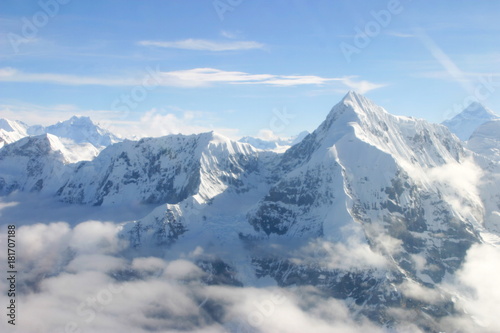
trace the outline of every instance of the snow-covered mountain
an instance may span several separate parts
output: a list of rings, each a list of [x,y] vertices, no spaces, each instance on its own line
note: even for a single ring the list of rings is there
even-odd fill
[[[155,203],[176,203],[190,196],[196,195],[197,201],[204,202],[225,191],[230,185],[238,191],[247,191],[246,185],[242,182],[243,174],[258,172],[259,163],[265,163],[269,158],[262,157],[258,162],[259,156],[271,154],[266,152],[260,152],[248,144],[235,142],[215,133],[211,132],[197,135],[174,135],[158,138],[146,138],[137,142],[128,140],[112,145],[101,152],[94,160],[71,164],[71,154],[56,136],[49,134],[26,138],[5,147],[0,152],[0,160],[4,161],[0,167],[0,179],[3,179],[4,189],[14,189],[29,190],[27,186],[22,184],[35,182],[51,185],[50,189],[57,188],[56,192],[48,192],[42,185],[39,190],[59,197],[61,201],[80,204],[103,205],[132,202]],[[58,169],[62,163],[66,167],[57,174],[43,172],[44,167],[51,165],[51,169]],[[16,172],[17,178],[11,176],[9,165],[17,165]],[[46,157],[43,162],[36,162]],[[23,157],[22,164],[18,158]],[[45,178],[39,179],[40,174]]]
[[[318,128],[282,154],[258,149],[248,143],[236,142],[212,132],[195,135],[173,135],[111,144],[91,161],[68,163],[67,153],[59,139],[49,134],[23,139],[0,149],[0,190],[4,195],[14,190],[41,192],[68,203],[109,206],[139,202],[158,204],[157,208],[143,218],[121,226],[121,237],[130,243],[130,253],[167,256],[205,251],[197,266],[209,274],[206,283],[253,286],[271,282],[282,287],[313,286],[324,296],[342,300],[351,311],[386,327],[391,327],[402,319],[402,311],[411,311],[413,323],[427,331],[441,331],[441,318],[462,315],[462,310],[455,305],[456,297],[442,287],[442,283],[453,277],[465,261],[467,250],[475,244],[495,241],[500,234],[500,165],[492,159],[472,152],[444,126],[406,117],[394,116],[361,95],[349,92],[330,112]],[[496,121],[477,130],[468,144],[481,146],[481,154],[497,141]]]
[[[16,190],[34,192],[39,192],[43,190],[49,194],[55,193],[67,170],[66,166],[69,162],[68,158],[64,155],[72,155],[57,137],[50,134],[44,134],[39,136],[27,137],[21,139],[0,149],[0,194],[9,194]]]
[[[495,119],[499,119],[500,117],[492,111],[481,104],[477,102],[473,102],[466,108],[460,113],[451,119],[444,121],[442,124],[446,126],[463,141],[467,141],[476,128],[485,123],[491,120]]]
[[[248,143],[258,149],[276,152],[281,153],[285,151],[292,146],[298,143],[310,133],[307,131],[303,131],[297,135],[288,138],[284,138],[270,139],[266,140],[261,138],[247,136],[240,139],[239,142]]]
[[[98,205],[120,203],[133,201],[151,203],[176,203],[194,195],[198,201],[204,202],[225,191],[230,184],[239,191],[246,191],[245,187],[241,180],[243,174],[253,172],[258,166],[258,153],[251,145],[235,142],[211,132],[192,136],[174,135],[158,138],[143,139],[137,142],[127,141],[113,145],[104,150],[94,161],[81,163],[76,167],[72,176],[56,193],[64,201]]]
[[[184,249],[200,246],[214,254],[236,273],[236,278],[244,284],[257,284],[259,279],[272,278],[280,286],[307,285],[312,284],[327,294],[346,301],[353,310],[385,325],[397,319],[391,311],[394,307],[418,310],[425,309],[413,319],[420,326],[432,331],[439,329],[439,317],[457,314],[452,296],[440,290],[440,301],[431,303],[409,294],[405,288],[410,285],[432,293],[444,279],[454,274],[464,261],[467,248],[484,241],[483,237],[496,232],[496,214],[490,214],[491,202],[499,202],[497,190],[455,180],[459,177],[469,177],[478,182],[482,172],[480,164],[445,127],[410,118],[393,116],[358,94],[349,93],[331,112],[318,129],[283,154],[273,158],[279,162],[264,164],[261,188],[254,188],[244,195],[228,188],[226,195],[215,196],[208,205],[189,197],[176,204],[160,207],[142,220],[126,226],[122,234],[135,246],[141,248],[166,244]],[[329,251],[343,256],[332,264],[326,264]],[[356,253],[361,249],[367,249],[365,254]],[[233,249],[230,254],[224,253],[227,248]]]
[[[19,121],[14,121],[0,118],[0,148],[7,144],[9,144],[27,136],[27,131],[29,126]]]
[[[75,143],[79,144],[84,143],[89,143],[98,148],[102,148],[121,141],[123,141],[107,130],[102,128],[94,123],[89,117],[79,116],[73,116],[68,120],[43,128],[33,128],[32,130],[35,135],[47,133],[57,136],[61,138],[69,139]],[[28,130],[28,134],[32,131]]]
[[[122,141],[122,140],[110,132],[93,123],[89,117],[74,116],[68,120],[46,127],[39,125],[28,126],[22,122],[0,119],[0,148],[6,144],[10,144],[28,136],[37,136],[45,134],[50,134],[57,137],[64,146],[66,162],[71,163],[91,160],[97,156],[101,150],[110,145]]]
[[[467,148],[477,153],[488,157],[500,163],[500,119],[496,119],[485,123],[479,126],[472,134],[469,139],[467,143]]]

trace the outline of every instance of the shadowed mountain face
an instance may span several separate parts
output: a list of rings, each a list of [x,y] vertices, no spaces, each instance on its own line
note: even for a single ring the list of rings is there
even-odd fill
[[[214,133],[187,136],[178,135],[112,144],[91,161],[67,164],[64,147],[51,135],[23,139],[0,150],[0,189],[6,194],[15,190],[40,192],[68,203],[109,206],[133,202],[162,204],[145,217],[123,225],[119,235],[130,244],[129,253],[158,254],[168,250],[169,256],[204,249],[204,257],[195,262],[209,275],[205,283],[238,286],[253,286],[269,281],[284,287],[312,286],[321,292],[322,297],[342,300],[352,312],[389,327],[400,320],[398,309],[414,312],[414,323],[425,330],[439,331],[441,318],[459,314],[452,296],[441,288],[441,284],[454,275],[463,263],[468,249],[498,236],[500,192],[498,184],[500,169],[496,160],[470,152],[446,127],[411,118],[394,116],[361,95],[350,92],[333,108],[319,127],[282,154],[256,149],[247,143],[235,142]],[[478,140],[486,140],[491,151],[491,124],[475,132],[469,144],[479,146]]]

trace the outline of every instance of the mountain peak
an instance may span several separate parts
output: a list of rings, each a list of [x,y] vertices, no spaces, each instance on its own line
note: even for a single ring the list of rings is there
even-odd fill
[[[365,97],[365,96],[354,91],[349,91],[337,105],[342,104],[351,107],[357,113],[364,113],[368,112],[377,113],[381,112],[383,113],[387,113],[383,108],[379,106],[369,99]]]
[[[350,90],[342,99],[342,101],[347,100],[355,100],[359,98],[365,98],[364,96],[352,90]]]
[[[121,140],[111,133],[93,122],[89,116],[72,116],[70,119],[56,123],[58,124],[49,126],[44,129],[44,132],[50,133],[60,137],[73,140],[76,143],[83,143],[87,142],[90,143],[96,147],[103,147],[108,146],[113,143],[121,141]]]
[[[463,111],[452,118],[441,123],[446,126],[463,141],[467,141],[476,128],[485,123],[491,120],[499,119],[500,117],[488,108],[478,102],[473,102],[463,110]]]
[[[498,116],[492,111],[488,108],[486,107],[482,104],[478,102],[473,102],[467,107],[466,107],[460,115],[473,115],[477,116],[479,115],[484,116],[488,116],[496,118],[498,118]]]
[[[354,122],[368,122],[388,113],[383,108],[377,105],[372,101],[360,94],[350,90],[343,98],[343,99],[332,108],[325,122],[322,127],[326,126],[329,127],[332,123],[338,119],[343,118],[345,123]]]
[[[351,90],[343,97],[340,103],[356,105],[361,106],[368,104],[374,104],[364,96],[356,92]]]
[[[94,125],[94,123],[89,116],[80,116],[74,115],[76,116],[72,116],[69,120],[65,121],[66,122],[70,123],[72,125],[76,124],[81,125],[86,124],[90,125]],[[64,123],[63,121],[62,123]]]

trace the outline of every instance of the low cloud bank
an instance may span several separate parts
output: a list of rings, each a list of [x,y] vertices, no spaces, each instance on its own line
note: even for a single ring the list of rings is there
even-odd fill
[[[25,332],[258,332],[394,332],[377,326],[363,317],[354,319],[345,302],[325,297],[314,287],[305,287],[284,289],[276,287],[259,288],[207,285],[202,282],[207,274],[190,260],[182,259],[168,261],[155,257],[128,258],[123,254],[128,244],[118,237],[119,227],[111,222],[87,221],[72,228],[66,223],[39,224],[19,227],[16,236],[18,271],[18,316],[16,330]],[[471,314],[480,327],[468,318],[443,318],[442,326],[467,331],[500,331],[500,326],[496,318],[496,305],[500,304],[500,293],[496,287],[500,258],[500,249],[482,245],[472,247],[463,268],[457,273],[455,283],[447,285],[447,289],[457,293],[458,304]],[[355,257],[366,258],[373,255],[364,247],[351,249],[354,243],[345,248],[316,243],[330,258],[329,264],[335,266],[339,264],[333,257],[336,250],[345,253],[352,251]],[[408,283],[401,287],[404,293],[417,296],[431,302],[439,300],[439,294]],[[399,332],[420,332],[411,322],[411,315],[400,310],[401,323],[393,330]],[[2,279],[0,285],[0,304],[8,304],[6,279]],[[1,332],[12,332],[12,327],[3,319],[0,324]],[[0,260],[6,262],[6,254],[1,251]],[[0,245],[5,249],[5,232]],[[376,266],[385,264],[380,258]]]

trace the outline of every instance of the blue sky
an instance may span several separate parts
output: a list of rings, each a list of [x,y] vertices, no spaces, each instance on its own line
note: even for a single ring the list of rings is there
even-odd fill
[[[74,114],[86,115],[123,135],[154,136],[180,132],[189,134],[213,129],[234,138],[249,135],[265,137],[294,135],[303,130],[314,130],[349,89],[361,92],[392,113],[417,117],[438,123],[454,115],[471,101],[478,100],[496,112],[500,112],[500,1],[439,1],[395,0],[386,1],[318,0],[198,0],[118,1],[49,0],[33,1],[3,0],[0,4],[0,117],[45,124],[67,119]]]

